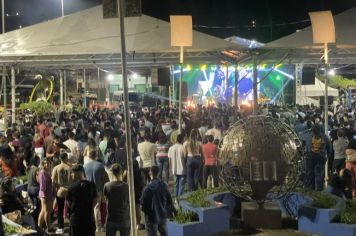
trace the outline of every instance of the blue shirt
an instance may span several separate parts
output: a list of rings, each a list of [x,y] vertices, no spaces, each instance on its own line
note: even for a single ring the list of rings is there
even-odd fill
[[[103,193],[103,189],[105,182],[105,176],[106,174],[104,166],[101,162],[95,161],[90,161],[84,165],[85,175],[86,175],[86,179],[91,182],[94,182],[96,186],[97,192],[101,193],[102,191]]]

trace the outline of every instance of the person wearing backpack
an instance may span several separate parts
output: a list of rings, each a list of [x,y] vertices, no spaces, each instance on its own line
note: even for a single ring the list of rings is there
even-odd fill
[[[307,188],[319,191],[323,190],[324,179],[325,173],[325,163],[326,159],[329,154],[329,150],[330,146],[328,138],[325,134],[321,133],[320,125],[316,124],[312,127],[311,132],[306,133],[300,138],[304,141],[305,147],[305,171],[304,186]]]

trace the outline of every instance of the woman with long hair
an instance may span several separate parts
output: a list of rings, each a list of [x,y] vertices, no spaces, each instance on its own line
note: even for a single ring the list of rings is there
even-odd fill
[[[35,154],[40,157],[41,161],[43,159],[44,155],[44,140],[42,136],[41,138],[40,131],[37,127],[35,130],[35,133],[33,139],[33,143]]]
[[[54,196],[53,191],[52,181],[50,173],[51,169],[51,163],[49,160],[45,159],[41,162],[41,169],[39,173],[39,196],[41,203],[41,211],[38,218],[38,226],[41,228],[44,222],[46,231],[53,231],[50,227],[50,217],[53,207]]]
[[[87,144],[84,149],[83,154],[84,163],[83,164],[85,165],[90,160],[89,155],[92,151],[98,151],[97,148],[97,146],[95,140],[91,138],[89,138]]]
[[[156,144],[156,162],[159,167],[160,171],[159,176],[163,181],[163,177],[164,175],[164,180],[168,185],[169,181],[169,168],[168,151],[170,146],[167,138],[163,131],[161,131],[158,135],[158,140]]]
[[[197,190],[199,181],[201,177],[202,155],[202,144],[199,140],[199,131],[196,129],[192,129],[189,137],[187,141],[184,142],[183,147],[183,153],[186,158],[187,156],[187,175],[188,191],[192,191]]]

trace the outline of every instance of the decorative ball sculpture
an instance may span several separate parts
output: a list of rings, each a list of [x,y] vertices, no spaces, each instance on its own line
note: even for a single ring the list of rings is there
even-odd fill
[[[268,199],[279,198],[283,196],[294,189],[299,181],[302,164],[302,148],[301,143],[298,137],[288,125],[274,118],[266,116],[250,116],[237,122],[229,130],[223,139],[221,151],[219,155],[219,159],[221,167],[221,172],[220,176],[231,192],[237,196],[255,200],[262,209],[268,194]]]

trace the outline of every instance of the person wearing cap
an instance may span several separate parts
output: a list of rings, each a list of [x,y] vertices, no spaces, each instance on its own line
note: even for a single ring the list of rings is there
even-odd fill
[[[76,165],[72,167],[71,178],[73,182],[69,187],[66,199],[68,202],[69,214],[70,218],[69,223],[70,227],[69,232],[69,236],[95,236],[95,228],[94,213],[93,209],[97,202],[97,193],[95,183],[85,179],[85,173],[84,168],[80,165]]]
[[[67,164],[68,160],[68,154],[64,152],[59,155],[59,158],[61,163],[53,168],[52,175],[52,179],[55,195],[56,193],[56,200],[58,208],[58,214],[57,212],[58,218],[58,229],[56,230],[56,234],[63,234],[64,224],[64,219],[63,215],[64,209],[65,198],[67,194],[69,185],[70,185],[71,181],[70,177],[71,167]]]

